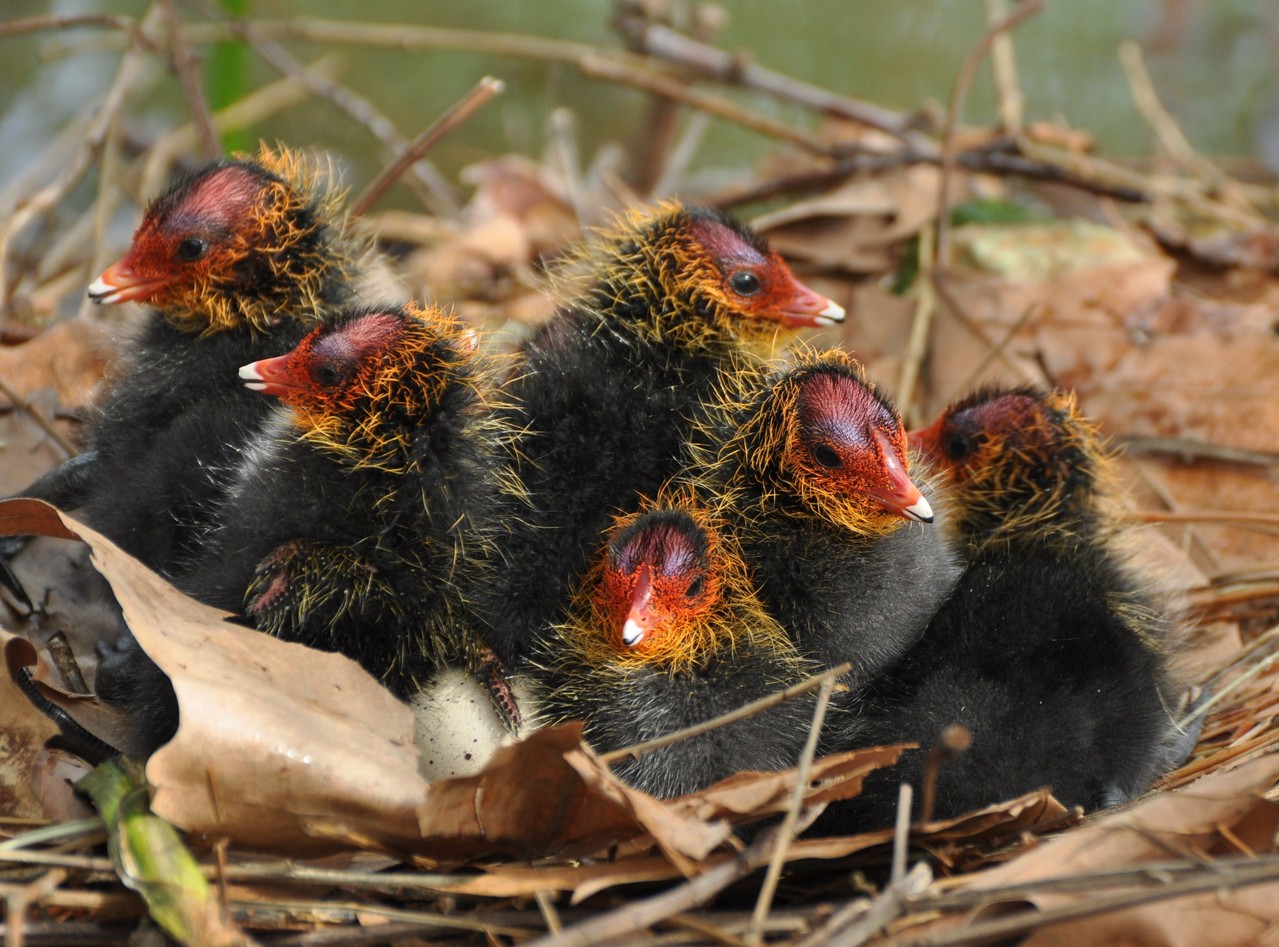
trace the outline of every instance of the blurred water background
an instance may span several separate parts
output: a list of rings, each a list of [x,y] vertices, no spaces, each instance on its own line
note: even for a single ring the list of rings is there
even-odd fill
[[[1135,109],[1115,50],[1130,37],[1141,43],[1161,97],[1200,151],[1214,156],[1256,156],[1279,168],[1279,4],[1268,0],[1047,0],[1044,11],[1016,30],[1015,41],[1027,117],[1061,120],[1091,132],[1106,154],[1147,155],[1155,148],[1151,133]],[[945,103],[961,61],[984,29],[983,3],[975,0],[719,0],[727,21],[715,41],[724,48],[747,50],[760,63],[832,90],[907,111],[929,101]],[[509,151],[538,155],[547,142],[549,113],[561,105],[575,115],[585,161],[605,141],[627,141],[642,127],[646,95],[581,76],[573,66],[452,51],[408,52],[347,45],[337,48],[284,41],[304,63],[329,54],[339,59],[341,81],[373,101],[410,139],[486,72],[505,79],[508,91],[430,155],[448,176],[477,158]],[[72,117],[98,102],[117,68],[119,51],[93,47],[107,32],[86,28],[0,39],[0,183],[18,172]],[[610,46],[621,42],[609,24],[614,6],[605,0],[376,0],[222,0],[222,5],[264,19],[303,17],[408,23],[544,36]],[[323,101],[312,100],[248,130],[248,137],[320,145],[337,153],[354,181],[368,180],[387,160],[367,131]],[[740,174],[776,143],[716,119],[701,142],[693,167],[707,173]],[[204,55],[205,77],[221,95],[266,84],[278,75],[242,47]],[[144,0],[5,0],[0,9],[3,19],[47,13],[108,12],[140,16],[148,5]],[[176,82],[157,81],[141,120],[160,129],[187,120]],[[994,124],[995,102],[988,69],[983,69],[964,116],[977,124]],[[814,123],[813,115],[759,96],[744,99],[767,114],[798,123]],[[194,23],[219,10],[217,4],[177,2],[184,20]]]

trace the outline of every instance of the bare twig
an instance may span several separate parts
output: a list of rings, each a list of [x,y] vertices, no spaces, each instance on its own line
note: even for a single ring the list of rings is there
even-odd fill
[[[1159,479],[1152,470],[1148,469],[1148,464],[1136,459],[1132,465],[1142,483],[1172,512],[1180,512],[1181,508],[1175,497]],[[1206,572],[1210,573],[1222,571],[1219,558],[1212,548],[1203,538],[1199,530],[1187,523],[1187,534],[1202,562],[1196,563]]]
[[[24,940],[24,926],[27,910],[32,904],[37,903],[53,891],[66,879],[68,872],[63,869],[53,869],[29,884],[9,893],[6,898],[6,914],[5,947],[22,947]]]
[[[32,32],[72,29],[87,26],[99,26],[121,31],[127,35],[130,44],[156,53],[157,49],[136,20],[132,17],[100,14],[78,14],[66,16],[36,16],[0,23],[0,38],[19,35]]]
[[[17,409],[28,415],[68,457],[74,456],[79,452],[37,408],[15,390],[4,378],[0,376],[0,393],[9,399]]]
[[[987,921],[921,938],[909,939],[899,934],[896,941],[906,947],[937,947],[1004,940],[1055,924],[1203,892],[1225,891],[1257,884],[1272,882],[1279,877],[1279,865],[1267,862],[1261,864],[1247,863],[1228,872],[1205,870],[1202,876],[1171,882],[1159,888],[1122,893]]]
[[[647,68],[638,68],[614,56],[591,52],[578,60],[578,67],[585,75],[631,86],[728,120],[764,135],[792,143],[812,153],[823,155],[831,154],[831,147],[811,134],[776,121],[742,106],[724,97],[695,89],[680,80]]]
[[[982,359],[966,377],[962,383],[954,387],[944,400],[947,404],[960,394],[969,390],[974,383],[990,366],[997,359],[1003,358],[1007,347],[1038,310],[1038,306],[1032,303],[1025,308],[1018,318],[1008,329],[995,345],[989,349]]]
[[[1023,98],[1018,81],[1015,54],[1010,32],[1004,31],[995,36],[992,42],[990,55],[998,99],[1001,125],[1006,132],[1015,136],[1021,132],[1023,113]],[[987,25],[996,23],[1007,14],[1007,0],[984,0]]]
[[[671,916],[702,904],[736,881],[753,872],[766,863],[772,851],[776,836],[776,829],[763,829],[746,851],[736,858],[713,867],[685,883],[653,897],[630,902],[615,910],[567,928],[558,935],[545,936],[526,943],[523,947],[591,947],[619,937],[643,931]]]
[[[199,138],[201,150],[205,158],[211,160],[221,154],[221,148],[210,119],[210,114],[200,81],[195,69],[196,61],[190,52],[183,33],[182,23],[174,0],[161,0],[167,27],[173,68],[176,74]]]
[[[927,155],[907,149],[888,153],[865,153],[841,157],[827,167],[780,176],[760,184],[714,196],[707,202],[723,208],[767,200],[783,195],[827,190],[858,174],[871,174],[920,163],[939,164],[939,155]],[[1042,157],[1038,160],[986,146],[956,154],[956,165],[976,173],[1009,175],[1053,182],[1124,202],[1147,203],[1152,199],[1149,193],[1129,184],[1121,185],[1090,177]],[[1002,140],[996,143],[999,148],[1006,148],[1008,143]]]
[[[913,802],[913,787],[908,782],[901,782],[898,788],[898,798],[895,819],[890,879],[893,883],[900,882],[905,875],[905,868],[909,847],[909,839]]]
[[[795,827],[802,808],[814,757],[834,684],[833,677],[827,677],[821,683],[807,740],[799,759],[789,807],[778,830],[776,844],[752,914],[751,925],[746,936],[747,943],[756,947],[762,944],[764,929],[790,845],[795,836]]]
[[[47,647],[51,661],[58,672],[64,687],[72,693],[86,695],[90,693],[89,689],[65,633],[58,630],[47,639]]]
[[[952,724],[943,730],[927,754],[922,780],[922,790],[919,822],[924,823],[932,819],[936,796],[936,788],[941,769],[944,765],[969,749],[972,743],[972,732],[962,724]]]
[[[955,168],[955,136],[959,118],[978,67],[997,36],[1013,28],[1042,9],[1042,0],[1022,0],[1014,10],[998,22],[991,24],[965,58],[961,66],[947,106],[941,146],[941,180],[938,191],[936,272],[940,274],[950,267],[949,217],[950,182]]]
[[[539,891],[535,893],[535,900],[546,924],[547,930],[553,935],[557,935],[562,932],[563,926],[550,893],[546,891]]]
[[[268,116],[305,100],[309,93],[305,80],[300,77],[292,76],[279,79],[253,91],[214,113],[211,118],[215,131],[220,134],[234,129],[252,126]],[[189,123],[165,134],[155,142],[146,154],[138,188],[139,194],[145,197],[159,192],[177,157],[190,151],[195,145],[197,132],[193,124]],[[334,68],[332,59],[322,59],[305,67],[308,73],[327,75]]]
[[[834,930],[822,947],[859,947],[869,941],[901,914],[912,898],[924,892],[932,882],[933,876],[927,862],[921,861],[903,877],[893,882],[873,901],[859,919],[844,930]]]
[[[698,72],[723,82],[739,84],[806,107],[884,131],[897,137],[912,139],[912,143],[931,148],[931,142],[911,133],[912,117],[843,96],[759,66],[743,55],[735,55],[684,35],[665,25],[651,22],[639,15],[622,18],[620,25],[636,50]]]
[[[82,145],[57,177],[18,208],[0,231],[0,310],[8,309],[13,289],[8,280],[8,261],[12,242],[25,228],[59,203],[79,181],[96,159],[128,94],[139,78],[142,64],[140,51],[132,48],[125,53],[115,78],[107,92],[86,134]],[[154,6],[144,20],[144,28],[152,22],[156,11]]]
[[[1279,662],[1279,653],[1274,653],[1251,666],[1237,678],[1224,687],[1214,691],[1211,698],[1195,707],[1180,720],[1176,722],[1177,730],[1184,730],[1198,719],[1205,717],[1228,696],[1235,692],[1248,682],[1258,677]]]
[[[1008,341],[997,343],[975,322],[965,309],[960,300],[951,292],[948,282],[942,278],[940,272],[934,267],[934,287],[939,298],[947,304],[948,311],[971,335],[985,346],[992,357],[997,358],[1012,372],[1028,383],[1039,385],[1044,384],[1046,379],[1029,372],[1021,363],[1009,357],[1005,349]]]
[[[932,273],[934,265],[934,232],[931,228],[925,227],[920,230],[918,244],[919,276],[915,284],[917,293],[915,310],[906,352],[903,357],[896,398],[899,409],[908,424],[914,425],[913,415],[916,411],[915,392],[922,366],[927,353],[933,317],[936,307],[936,295]]]
[[[679,172],[673,167],[681,106],[678,102],[658,96],[650,100],[648,112],[634,145],[635,155],[631,183],[640,194],[660,194],[673,190],[669,183]],[[727,23],[727,16],[721,7],[710,3],[697,5],[694,11],[695,17],[691,27],[691,35],[698,42],[711,43]],[[631,8],[636,16],[646,16],[651,8],[635,3]],[[690,129],[682,137],[682,142],[687,148],[691,137],[700,138],[700,131],[689,134]],[[695,117],[697,126],[704,130],[707,122],[705,113],[700,113]]]
[[[828,680],[832,681],[850,670],[851,664],[846,663],[783,690],[751,702],[735,710],[674,733],[599,755],[600,760],[607,764],[629,757],[636,758],[644,754],[756,715],[770,708],[820,687]]]
[[[1124,40],[1119,45],[1119,58],[1136,107],[1154,132],[1159,142],[1169,155],[1192,172],[1207,181],[1215,188],[1225,183],[1226,179],[1220,168],[1197,153],[1173,117],[1162,104],[1146,65],[1139,45],[1133,40]]]
[[[1258,528],[1269,533],[1268,527],[1279,527],[1279,514],[1259,511],[1227,511],[1179,510],[1177,511],[1132,511],[1125,514],[1124,518],[1130,521],[1148,523],[1212,523],[1237,526],[1241,528]]]
[[[286,20],[255,20],[254,29],[261,39],[294,39],[328,45],[350,45],[371,46],[412,52],[426,50],[446,50],[481,54],[499,59],[512,57],[570,64],[597,48],[588,44],[535,36],[425,26],[405,23],[374,23],[299,17]],[[188,24],[187,33],[191,43],[209,43],[226,39],[230,31],[226,23]]]
[[[1279,453],[1244,449],[1185,437],[1166,437],[1135,435],[1120,435],[1115,439],[1123,445],[1129,454],[1156,454],[1171,455],[1187,462],[1202,459],[1238,464],[1269,467],[1279,464]]]
[[[389,165],[365,188],[352,204],[350,216],[355,219],[362,216],[377,199],[414,163],[419,160],[439,142],[466,121],[481,108],[504,90],[505,86],[502,81],[491,76],[485,76],[457,102],[423,132]]]
[[[392,121],[373,105],[371,101],[332,79],[308,70],[281,46],[269,40],[259,25],[230,20],[227,25],[231,32],[251,47],[258,56],[283,75],[299,78],[313,94],[325,99],[366,128],[394,155],[405,154],[411,146],[400,134]],[[456,213],[459,203],[450,186],[427,162],[419,161],[409,166],[407,180],[413,183],[420,199],[433,212],[448,215]]]

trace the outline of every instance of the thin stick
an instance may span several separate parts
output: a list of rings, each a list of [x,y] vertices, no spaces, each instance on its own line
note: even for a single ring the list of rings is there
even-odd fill
[[[631,86],[722,118],[767,136],[792,143],[814,154],[827,155],[831,154],[831,146],[805,131],[794,128],[743,107],[725,97],[695,89],[683,82],[650,69],[637,68],[613,56],[591,52],[578,61],[579,70],[585,75]]]
[[[504,81],[491,76],[485,76],[468,92],[416,138],[399,157],[384,169],[353,202],[350,213],[351,218],[363,216],[375,201],[381,197],[409,168],[439,142],[466,121],[485,105],[505,89]]]
[[[275,80],[241,97],[212,115],[211,120],[216,132],[220,134],[238,128],[250,126],[275,113],[305,100],[310,93],[303,78],[287,76]],[[193,124],[189,123],[165,134],[153,144],[147,155],[139,180],[138,193],[144,196],[159,193],[176,157],[190,150],[195,145],[196,131]],[[321,59],[304,67],[309,72],[323,73],[334,68],[332,59]]]
[[[9,219],[0,231],[0,311],[9,308],[13,289],[8,280],[8,261],[12,240],[27,226],[62,201],[95,161],[128,94],[141,75],[141,54],[134,48],[125,53],[115,77],[85,135],[84,141],[69,163],[53,181],[28,199]],[[157,11],[153,6],[143,21],[150,25]]]
[[[909,846],[909,837],[913,804],[913,788],[910,783],[902,782],[899,786],[899,791],[894,830],[890,878],[892,883],[898,883],[905,877],[905,868]]]
[[[885,154],[857,154],[839,159],[825,167],[781,176],[764,183],[712,197],[708,202],[720,207],[728,207],[767,200],[785,194],[826,190],[857,174],[881,172],[895,168],[924,163],[939,164],[941,157],[907,149]],[[983,146],[956,155],[957,166],[976,173],[1018,176],[1057,183],[1121,201],[1135,203],[1150,203],[1152,198],[1148,190],[1095,179],[1042,157],[1037,160]]]
[[[1172,455],[1187,461],[1203,459],[1246,465],[1273,466],[1279,463],[1279,453],[1238,448],[1184,437],[1165,437],[1134,435],[1119,435],[1116,439],[1128,453]]]
[[[174,0],[160,0],[167,25],[173,65],[189,111],[196,128],[201,150],[206,159],[211,160],[221,155],[221,147],[211,122],[209,109],[198,77],[195,70],[195,60],[191,55],[183,33],[181,19],[177,11]]]
[[[651,22],[642,17],[623,18],[619,26],[630,38],[634,47],[652,56],[672,62],[725,82],[739,84],[809,108],[876,128],[896,137],[915,139],[910,130],[912,120],[909,115],[839,95],[755,64],[745,57],[733,54],[688,37],[665,25]]]
[[[237,21],[228,21],[228,28],[274,69],[282,74],[297,78],[314,94],[325,99],[366,128],[393,154],[404,154],[411,146],[399,133],[393,122],[376,108],[371,101],[332,79],[308,70],[281,46],[267,39],[258,25]],[[420,197],[428,208],[437,213],[450,216],[458,210],[459,204],[447,182],[436,172],[428,172],[429,165],[424,162],[415,162],[409,166],[409,180],[415,183]]]
[[[1176,723],[1177,730],[1184,730],[1192,723],[1202,717],[1206,717],[1211,710],[1227,697],[1248,682],[1258,677],[1267,670],[1279,663],[1279,652],[1268,656],[1251,667],[1223,688],[1213,694],[1211,698],[1198,706]]]
[[[1172,512],[1180,512],[1180,505],[1172,494],[1148,467],[1148,463],[1135,460],[1132,465],[1142,483]],[[1194,564],[1201,566],[1202,571],[1208,573],[1221,571],[1220,559],[1210,545],[1202,538],[1200,530],[1188,525],[1185,533],[1201,559]]]
[[[1264,526],[1279,527],[1279,514],[1256,511],[1224,511],[1184,510],[1182,511],[1133,511],[1125,514],[1124,518],[1133,522],[1156,523],[1213,523],[1243,526]]]
[[[1118,55],[1135,105],[1167,153],[1196,174],[1218,186],[1226,179],[1220,169],[1197,153],[1175,120],[1162,103],[1146,65],[1139,45],[1133,40],[1124,40],[1119,44]]]
[[[550,893],[544,890],[540,890],[534,893],[535,900],[546,924],[548,931],[554,935],[561,934],[563,926]]]
[[[29,416],[68,457],[74,456],[80,452],[68,441],[38,409],[16,391],[4,378],[0,376],[0,392],[12,402],[16,408]]]
[[[639,193],[647,195],[669,193],[676,189],[669,183],[678,177],[680,170],[673,167],[681,108],[679,103],[659,96],[650,100],[648,113],[641,127],[642,131],[634,144],[635,156],[631,183]],[[727,15],[715,4],[703,4],[696,7],[692,35],[696,41],[710,44],[727,23]],[[705,112],[694,117],[701,130],[688,129],[682,137],[682,143],[687,147],[693,139],[699,140],[707,122]],[[653,14],[652,8],[635,8],[636,14],[648,18]]]
[[[996,36],[1013,28],[1042,9],[1042,0],[1023,0],[1012,12],[987,28],[977,43],[968,53],[961,66],[947,107],[941,147],[941,180],[938,194],[936,272],[943,272],[950,267],[949,214],[950,181],[953,176],[955,164],[955,135],[959,118],[978,67]]]
[[[773,847],[777,830],[764,829],[749,848],[738,857],[711,868],[685,883],[653,897],[628,903],[617,909],[572,926],[557,935],[548,935],[525,943],[522,947],[592,947],[616,938],[644,931],[669,917],[705,903],[729,885],[751,873],[766,862]]]
[[[999,340],[993,348],[989,349],[983,358],[960,385],[955,386],[945,400],[947,404],[960,393],[968,391],[974,383],[990,366],[997,359],[1003,358],[1007,347],[1038,310],[1038,304],[1032,303],[1026,307],[1017,319]]]
[[[925,891],[932,882],[933,874],[926,861],[920,861],[907,875],[891,884],[875,899],[862,917],[846,931],[833,933],[823,947],[860,947],[872,939],[887,925],[900,915],[907,903]]]
[[[923,773],[920,818],[921,824],[932,820],[935,805],[937,780],[944,765],[969,749],[972,743],[972,732],[962,724],[951,724],[944,729],[927,754]]]
[[[1097,898],[983,922],[921,938],[907,939],[899,935],[895,942],[906,947],[935,947],[1006,940],[1051,925],[1202,892],[1223,891],[1274,881],[1279,875],[1279,867],[1269,863],[1253,867],[1244,867],[1232,872],[1207,872],[1206,876],[1168,883],[1161,887]]]
[[[763,941],[765,926],[790,845],[795,836],[795,828],[808,787],[811,768],[834,684],[834,678],[828,677],[821,683],[807,740],[799,759],[789,807],[778,830],[776,844],[752,914],[751,923],[745,938],[748,944],[758,947]]]
[[[756,715],[763,711],[822,686],[825,681],[834,679],[847,673],[851,668],[851,663],[845,663],[793,686],[751,702],[735,710],[680,731],[600,755],[599,759],[606,764],[630,757],[637,758],[644,754]]]
[[[99,26],[118,30],[127,34],[131,44],[155,52],[156,48],[135,19],[130,17],[99,14],[79,14],[66,16],[36,16],[0,23],[0,38],[33,32],[70,29],[86,26]]]
[[[404,51],[443,50],[483,54],[496,58],[521,58],[571,64],[597,48],[587,44],[536,36],[423,26],[405,23],[373,23],[299,17],[286,20],[259,20],[254,23],[255,30],[261,39],[293,39],[325,45],[355,45],[381,47]],[[226,38],[230,31],[225,21],[188,25],[188,37],[192,42],[211,43]]]
[[[914,395],[922,364],[926,356],[933,318],[936,307],[936,295],[932,275],[934,264],[934,232],[932,228],[924,227],[920,230],[918,244],[919,273],[916,306],[906,353],[903,359],[896,399],[900,413],[910,425],[915,405]]]
[[[1023,99],[1018,80],[1015,55],[1011,34],[1005,31],[994,37],[991,47],[991,62],[998,98],[1001,125],[1005,131],[1014,136],[1021,133],[1023,114]],[[1007,0],[984,0],[987,25],[994,23],[1007,14]]]

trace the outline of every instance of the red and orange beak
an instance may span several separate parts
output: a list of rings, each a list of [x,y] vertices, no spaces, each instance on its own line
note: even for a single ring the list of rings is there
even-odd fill
[[[907,474],[893,447],[882,433],[875,431],[874,436],[879,443],[884,457],[884,467],[891,485],[887,487],[869,490],[868,494],[885,510],[905,518],[924,523],[933,523],[934,514],[928,501]]]
[[[908,446],[913,450],[934,462],[938,461],[938,444],[940,439],[942,419],[939,418],[927,427],[907,432]]]
[[[782,307],[783,325],[789,328],[824,327],[834,325],[844,321],[845,311],[843,307],[826,297],[812,290],[796,280],[790,300]]]
[[[298,387],[294,382],[291,375],[289,354],[261,360],[242,366],[238,373],[248,389],[279,397]]]
[[[635,588],[632,593],[631,606],[622,629],[622,642],[628,648],[637,646],[646,638],[659,621],[658,617],[650,608],[652,589],[648,565],[642,563],[639,567],[639,574]]]
[[[159,289],[165,285],[165,280],[143,277],[126,264],[127,257],[107,268],[88,286],[88,296],[94,303],[108,305],[132,301],[145,301],[151,299]]]

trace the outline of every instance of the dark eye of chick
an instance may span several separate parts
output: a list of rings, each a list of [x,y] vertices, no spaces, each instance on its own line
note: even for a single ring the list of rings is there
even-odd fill
[[[705,582],[705,576],[699,575],[690,582],[685,594],[687,599],[694,599],[700,596],[704,590]]]
[[[810,452],[814,460],[820,465],[829,469],[838,469],[843,466],[843,462],[837,451],[829,445],[824,443],[817,443],[811,446]]]
[[[208,250],[208,245],[206,241],[197,237],[186,237],[179,243],[176,253],[178,259],[184,262],[193,262],[202,258]]]
[[[735,293],[741,296],[753,296],[761,290],[761,284],[757,275],[747,270],[741,270],[734,273],[729,277],[728,284]]]
[[[313,367],[311,373],[314,380],[323,387],[329,388],[337,386],[342,380],[342,373],[333,363],[323,362]]]
[[[972,454],[975,449],[976,445],[972,438],[963,432],[956,430],[948,431],[942,440],[941,447],[948,458],[954,461],[962,461]]]

